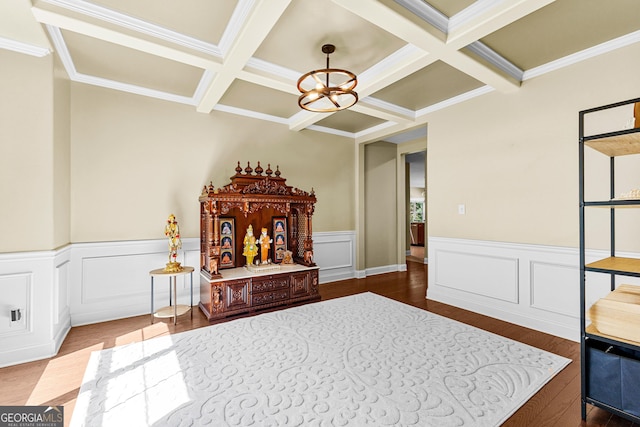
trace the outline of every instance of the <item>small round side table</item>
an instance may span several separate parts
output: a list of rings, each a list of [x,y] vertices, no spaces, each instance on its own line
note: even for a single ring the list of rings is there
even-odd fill
[[[184,266],[183,265],[182,270],[175,272],[167,272],[162,268],[153,270],[149,272],[151,279],[151,323],[154,323],[154,317],[165,318],[173,317],[175,326],[177,323],[177,317],[191,310],[191,318],[193,318],[193,275],[194,267]],[[154,312],[154,277],[169,277],[170,288],[169,299],[169,306],[161,308]],[[190,306],[180,305],[177,302],[177,288],[176,284],[177,276],[189,274],[191,282],[190,285]]]

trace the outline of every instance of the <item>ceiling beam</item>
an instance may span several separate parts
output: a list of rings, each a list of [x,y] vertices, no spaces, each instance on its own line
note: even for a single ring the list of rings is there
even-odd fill
[[[316,113],[306,110],[302,110],[289,118],[289,129],[293,131],[300,131],[329,116],[336,112],[320,113]]]
[[[292,0],[258,0],[255,6],[245,21],[243,27],[227,52],[225,53],[222,66],[206,90],[197,107],[197,112],[210,113],[225,93],[260,45],[264,40],[289,5]]]
[[[205,69],[217,70],[221,64],[203,55],[190,53],[180,49],[173,48],[161,43],[151,41],[122,32],[107,28],[104,26],[94,24],[57,12],[34,6],[32,10],[34,16],[38,22],[106,41],[122,46],[151,54],[200,68]]]
[[[394,112],[379,106],[375,106],[361,102],[359,102],[350,108],[350,110],[363,114],[385,120],[397,123],[402,123],[411,124],[415,122],[414,118]]]
[[[516,90],[521,83],[500,70],[494,68],[459,51],[457,46],[449,46],[445,41],[440,39],[390,8],[376,0],[362,0],[355,2],[351,0],[333,0],[333,2],[358,15],[375,25],[401,38],[407,42],[422,49],[429,54],[434,56],[433,61],[440,60],[457,68],[464,73],[503,92],[510,92]],[[503,9],[509,7],[502,4]]]
[[[498,3],[486,1],[478,1],[473,5],[464,10],[450,19],[447,37],[447,45],[455,49],[460,49],[542,8],[554,2],[556,0],[525,0],[502,2]]]

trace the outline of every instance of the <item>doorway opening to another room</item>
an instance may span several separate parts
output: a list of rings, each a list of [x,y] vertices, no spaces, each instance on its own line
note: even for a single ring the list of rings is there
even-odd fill
[[[408,214],[407,227],[408,232],[407,243],[407,260],[424,263],[426,259],[426,226],[427,220],[426,216],[427,212],[426,199],[426,150],[413,153],[409,153],[405,155],[405,162],[408,191],[407,210]]]

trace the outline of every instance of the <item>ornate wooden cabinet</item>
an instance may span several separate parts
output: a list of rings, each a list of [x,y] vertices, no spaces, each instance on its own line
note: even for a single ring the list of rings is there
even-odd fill
[[[244,172],[238,161],[235,175],[230,178],[231,182],[221,188],[215,188],[212,183],[204,187],[199,198],[200,206],[201,297],[200,306],[205,315],[211,320],[260,309],[309,301],[319,300],[318,285],[318,269],[313,260],[312,217],[316,200],[314,191],[308,192],[288,186],[277,167],[275,172],[268,166],[266,171],[258,164],[254,171],[248,162]],[[249,226],[254,230],[256,238],[264,228],[273,241],[268,256],[269,264],[260,266],[250,266],[251,271],[245,266],[246,260],[243,254],[243,239]],[[282,262],[289,253],[294,263],[289,265]]]
[[[208,279],[201,274],[200,299],[200,308],[210,321],[222,318],[280,306],[316,301],[320,299],[318,284],[318,267],[308,267],[297,264],[284,267],[277,272],[251,272],[243,267],[225,270],[222,278],[214,279]]]

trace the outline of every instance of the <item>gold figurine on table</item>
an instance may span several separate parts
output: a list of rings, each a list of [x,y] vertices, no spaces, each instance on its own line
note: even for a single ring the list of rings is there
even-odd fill
[[[179,227],[174,215],[170,214],[168,218],[166,227],[165,228],[165,236],[167,236],[169,240],[168,244],[169,248],[169,261],[166,265],[164,271],[169,272],[177,272],[182,271],[182,267],[178,261],[177,263],[177,250],[181,248],[182,244],[181,243]]]
[[[253,233],[253,228],[251,224],[247,227],[247,231],[243,241],[244,246],[243,255],[246,257],[247,263],[249,266],[253,264],[253,259],[258,252],[258,248],[256,244],[256,239]]]

